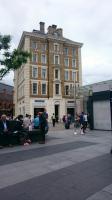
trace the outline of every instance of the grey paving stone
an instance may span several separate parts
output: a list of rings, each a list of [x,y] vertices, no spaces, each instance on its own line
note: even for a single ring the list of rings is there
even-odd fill
[[[85,161],[78,164],[69,166],[70,167],[63,168],[54,172],[48,173],[44,175],[37,177],[31,179],[2,189],[0,189],[0,195],[1,199],[6,200],[7,198],[13,200],[20,200],[18,199],[25,200],[23,199],[31,200],[29,199],[35,200],[40,199],[44,200],[49,199],[58,200],[62,199],[67,200],[84,200],[101,190],[112,182],[112,168],[111,159],[112,159],[110,155],[106,154],[107,155],[100,156],[96,158]],[[106,194],[106,197],[110,196]]]
[[[112,194],[109,193],[105,191],[101,191],[97,193],[87,199],[88,200],[112,200]]]
[[[88,146],[93,145],[97,144],[93,142],[79,141],[73,141],[75,142],[70,142],[62,144],[52,145],[54,146],[48,146],[32,149],[19,151],[10,153],[2,154],[0,156],[0,165],[4,165],[25,160],[31,159],[44,156],[51,155],[55,153],[57,153],[79,148]]]
[[[111,193],[112,196],[112,184],[108,186],[103,189],[103,191],[110,193]]]
[[[112,173],[112,155],[109,154],[110,150],[111,141],[110,132],[105,132],[93,131],[83,136],[78,135],[76,136],[73,135],[73,129],[68,131],[60,131],[50,132],[52,139],[45,146],[39,145],[33,145],[29,146],[25,149],[24,147],[18,147],[14,149],[4,149],[0,151],[0,155],[4,154],[6,156],[6,160],[11,160],[8,165],[5,161],[0,167],[0,184],[4,187],[0,191],[0,199],[3,200],[11,199],[12,200],[45,200],[49,199],[56,200],[85,200],[88,198],[93,198],[93,195],[95,194],[101,193],[99,198],[104,196],[102,192],[106,193],[104,198],[109,198],[109,195],[111,195]],[[91,143],[96,145],[87,145],[86,142]],[[19,163],[14,160],[18,156]],[[35,152],[40,155],[41,156],[35,156]],[[29,152],[30,156],[29,158],[26,152]],[[69,145],[73,143],[72,149]],[[55,136],[60,139],[56,140]],[[59,147],[59,150],[55,149]],[[76,148],[74,148],[74,143],[75,145]],[[84,146],[81,144],[86,144]],[[19,155],[18,150],[20,153]]]

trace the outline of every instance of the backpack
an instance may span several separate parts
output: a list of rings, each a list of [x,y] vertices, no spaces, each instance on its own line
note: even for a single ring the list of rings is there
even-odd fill
[[[37,116],[34,120],[34,126],[37,127],[39,126],[39,117]]]

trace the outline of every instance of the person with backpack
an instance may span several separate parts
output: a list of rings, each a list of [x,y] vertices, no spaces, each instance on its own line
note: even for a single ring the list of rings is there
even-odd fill
[[[39,113],[37,113],[37,114],[33,121],[34,127],[34,129],[39,129],[40,122],[39,121]]]

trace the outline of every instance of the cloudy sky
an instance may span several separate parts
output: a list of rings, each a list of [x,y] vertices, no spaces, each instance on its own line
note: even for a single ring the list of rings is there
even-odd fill
[[[84,43],[84,46],[82,48],[82,59],[83,81],[83,85],[96,82],[112,79],[112,21],[111,23],[112,15],[112,0],[66,0],[9,0],[0,0],[0,34],[10,34],[12,37],[12,47],[16,48],[19,42],[21,35],[23,31],[31,31],[34,29],[39,29],[39,22],[44,20],[45,24],[46,30],[49,25],[56,24],[59,28],[63,28],[64,36],[75,41]],[[13,84],[13,73],[11,73],[2,81],[8,84]]]

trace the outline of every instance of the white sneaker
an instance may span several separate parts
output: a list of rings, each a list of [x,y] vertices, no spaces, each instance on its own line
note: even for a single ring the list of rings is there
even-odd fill
[[[85,134],[83,133],[85,132],[81,131],[81,135]]]
[[[74,131],[74,135],[77,135],[77,133],[78,132]]]

